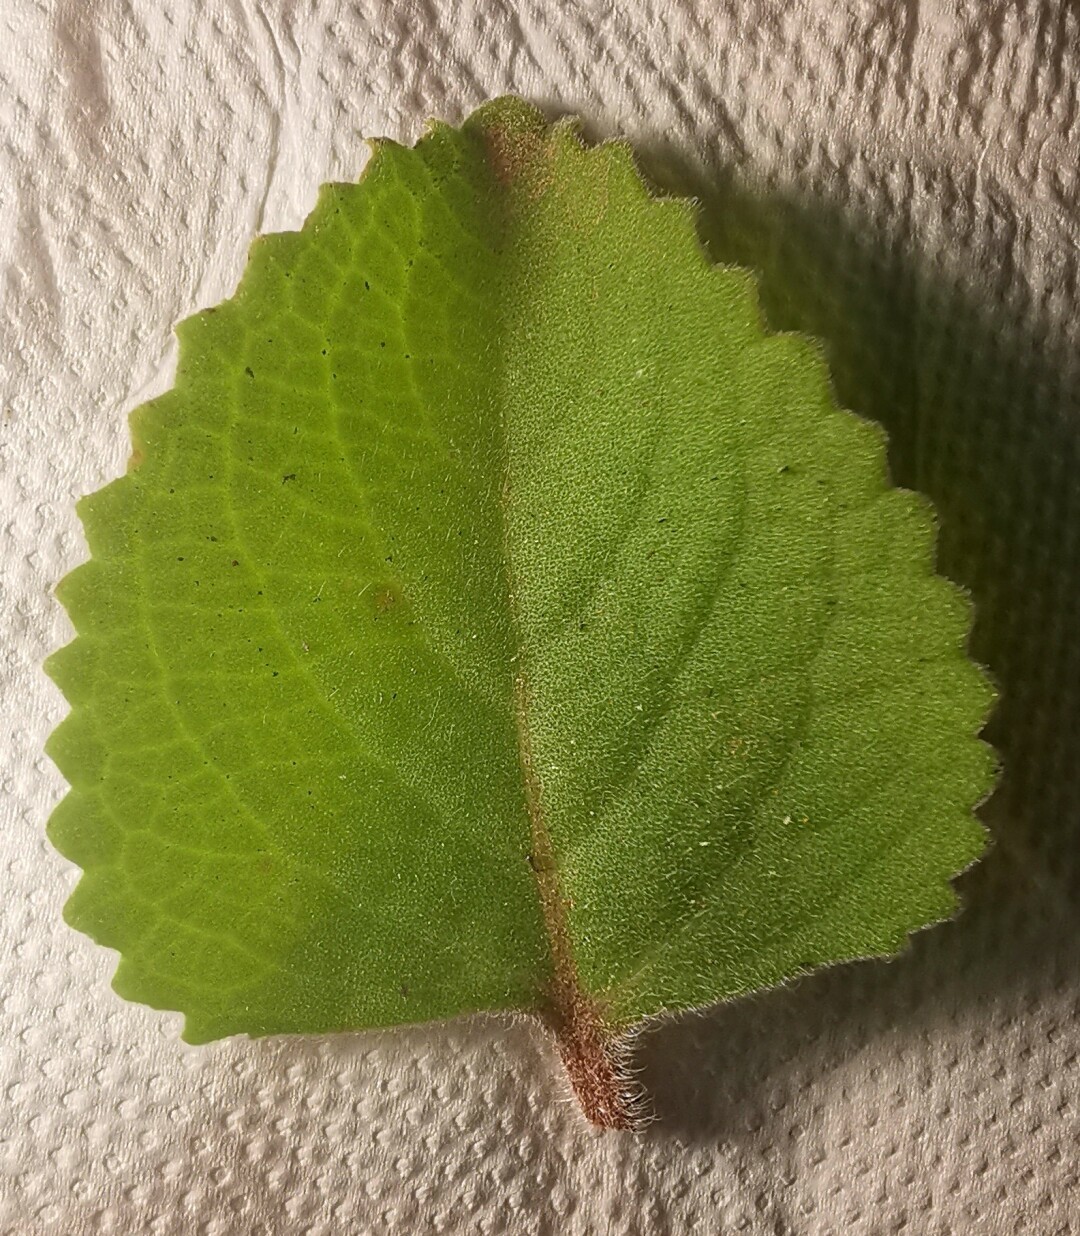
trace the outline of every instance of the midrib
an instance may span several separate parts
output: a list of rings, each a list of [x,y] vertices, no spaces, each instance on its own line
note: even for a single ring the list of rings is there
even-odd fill
[[[530,864],[534,873],[551,959],[551,975],[538,1010],[553,1030],[566,1071],[586,1117],[595,1124],[610,1128],[633,1128],[637,1122],[618,1035],[606,1024],[600,1005],[583,984],[574,958],[567,901],[561,887],[557,858],[545,813],[543,786],[533,747],[531,719],[534,701],[526,635],[522,617],[519,582],[514,564],[512,523],[515,500],[511,407],[514,396],[504,374],[521,371],[514,354],[517,340],[529,339],[532,349],[538,348],[539,319],[528,320],[532,299],[521,292],[529,283],[530,262],[521,260],[520,246],[528,242],[531,201],[516,200],[512,185],[492,184],[488,191],[510,199],[506,212],[498,286],[501,303],[496,320],[502,340],[493,386],[501,444],[502,475],[499,493],[500,551],[513,648],[511,702],[525,812],[528,818],[531,843]]]

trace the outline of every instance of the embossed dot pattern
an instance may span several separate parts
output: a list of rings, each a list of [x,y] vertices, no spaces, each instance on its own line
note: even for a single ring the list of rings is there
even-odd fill
[[[0,590],[2,718],[0,822],[0,1233],[327,1234],[400,1232],[680,1233],[1068,1233],[1077,1230],[1080,1013],[1080,782],[1075,769],[1080,726],[1080,521],[1079,19],[1072,5],[975,0],[771,4],[749,0],[577,4],[305,2],[222,4],[8,0],[0,9]],[[65,708],[39,662],[71,635],[50,586],[86,554],[72,505],[124,468],[127,409],[171,384],[173,322],[232,293],[253,233],[298,226],[323,180],[356,179],[372,132],[414,141],[428,113],[456,122],[485,98],[509,90],[632,139],[657,184],[702,198],[702,229],[715,256],[758,266],[771,324],[812,331],[825,340],[840,400],[886,423],[895,478],[931,493],[941,514],[940,565],[976,596],[975,648],[1004,688],[991,735],[1007,759],[1007,778],[984,814],[997,839],[993,856],[963,881],[968,910],[954,923],[919,938],[896,964],[846,967],[765,997],[660,1029],[641,1042],[640,1065],[657,1098],[658,1120],[642,1138],[595,1134],[581,1124],[544,1042],[527,1027],[486,1020],[392,1034],[186,1047],[176,1018],[125,1005],[107,989],[114,961],[61,923],[60,908],[77,876],[44,842],[44,822],[64,787],[40,748]]]

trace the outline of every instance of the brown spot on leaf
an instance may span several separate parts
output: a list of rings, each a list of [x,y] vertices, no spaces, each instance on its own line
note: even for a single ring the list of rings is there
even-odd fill
[[[372,615],[376,620],[400,614],[406,607],[406,599],[400,581],[391,580],[379,583],[370,591],[372,611]]]
[[[549,154],[551,149],[547,124],[540,111],[518,100],[500,99],[480,111],[473,119],[479,121],[489,164],[499,184],[506,189],[523,190],[529,199],[538,196],[550,180]]]

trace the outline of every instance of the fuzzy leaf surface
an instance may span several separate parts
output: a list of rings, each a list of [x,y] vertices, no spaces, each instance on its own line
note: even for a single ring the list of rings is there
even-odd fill
[[[965,654],[969,604],[933,571],[933,519],[923,500],[889,486],[880,431],[836,406],[815,345],[763,329],[750,275],[707,262],[687,203],[652,199],[621,144],[586,149],[568,124],[551,128],[525,104],[500,99],[456,129],[437,124],[414,149],[380,141],[359,184],[326,186],[301,232],[258,239],[236,297],[181,324],[176,388],[134,414],[132,469],[80,505],[92,556],[60,586],[79,637],[49,663],[73,708],[49,748],[72,788],[50,822],[53,843],[86,871],[66,911],[72,923],[122,954],[115,985],[124,997],[185,1012],[188,1039],[381,1026],[504,1008],[556,1013],[579,999],[607,1037],[655,1014],[752,992],[829,961],[896,952],[910,932],[953,912],[952,876],[979,856],[985,840],[971,810],[991,785],[992,755],[977,738],[992,692]]]

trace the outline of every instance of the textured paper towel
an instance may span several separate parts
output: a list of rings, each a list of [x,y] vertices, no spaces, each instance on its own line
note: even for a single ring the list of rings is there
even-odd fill
[[[1080,13],[1065,0],[812,0],[643,0],[641,4],[294,0],[0,0],[0,367],[2,914],[0,1012],[0,1234],[18,1236],[100,1233],[682,1233],[1063,1233],[1080,1231],[1080,944],[1080,653],[1079,151]],[[114,958],[63,926],[59,911],[76,873],[44,843],[43,823],[64,787],[40,747],[65,707],[38,664],[70,631],[49,589],[85,552],[72,501],[120,472],[128,450],[125,411],[170,382],[173,321],[232,292],[254,232],[298,226],[322,180],[359,174],[365,133],[415,140],[428,113],[456,120],[485,98],[509,90],[634,140],[658,183],[703,197],[703,229],[716,255],[757,265],[774,325],[813,330],[827,341],[841,398],[889,426],[895,477],[934,495],[942,515],[941,566],[972,589],[980,611],[973,644],[1004,687],[993,729],[1009,774],[986,814],[997,838],[993,857],[963,881],[968,908],[958,921],[920,936],[902,960],[837,969],[780,992],[663,1028],[643,1044],[642,1063],[660,1118],[643,1136],[597,1135],[578,1119],[547,1043],[526,1026],[491,1021],[319,1040],[233,1041],[195,1050],[178,1042],[178,1018],[122,1004],[107,987]]]

